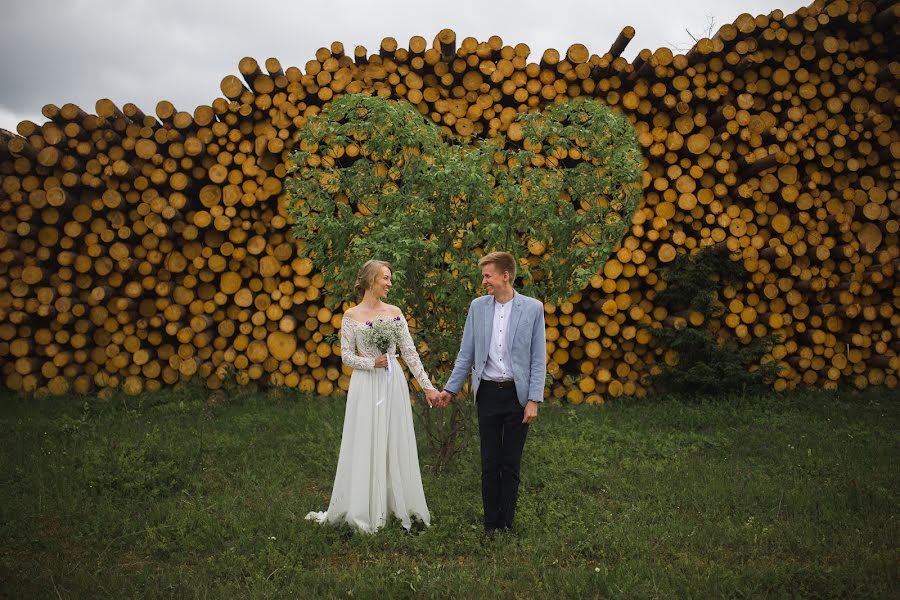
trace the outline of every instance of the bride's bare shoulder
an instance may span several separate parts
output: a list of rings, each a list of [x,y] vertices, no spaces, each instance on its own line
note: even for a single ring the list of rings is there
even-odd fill
[[[354,306],[344,311],[343,316],[352,320],[358,321],[358,307]]]
[[[386,307],[390,315],[390,316],[394,317],[399,316],[403,316],[402,310],[398,307],[390,304],[386,304]]]

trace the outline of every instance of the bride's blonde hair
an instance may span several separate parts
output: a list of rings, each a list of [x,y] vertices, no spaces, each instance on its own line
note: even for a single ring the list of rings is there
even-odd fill
[[[393,273],[392,267],[388,262],[374,259],[365,262],[359,271],[355,282],[354,289],[357,295],[357,301],[361,301],[364,296],[366,290],[370,288],[376,278],[380,273],[382,267],[387,267]]]

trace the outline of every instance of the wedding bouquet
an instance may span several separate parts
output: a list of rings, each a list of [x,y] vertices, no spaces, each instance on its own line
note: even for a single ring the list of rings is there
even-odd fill
[[[401,317],[398,316],[390,320],[383,320],[367,321],[366,337],[369,343],[378,349],[382,353],[386,353],[390,348],[399,346],[401,340],[402,328]]]

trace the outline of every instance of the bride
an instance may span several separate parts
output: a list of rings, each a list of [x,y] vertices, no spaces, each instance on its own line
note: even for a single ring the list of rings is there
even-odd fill
[[[353,369],[349,386],[339,458],[330,503],[326,512],[309,512],[306,519],[334,523],[345,522],[364,532],[374,532],[384,525],[389,514],[394,514],[406,529],[410,529],[412,516],[430,526],[430,515],[426,504],[420,473],[407,381],[395,358],[397,350],[424,391],[430,406],[440,398],[424,370],[401,309],[382,301],[392,286],[392,269],[385,261],[368,260],[360,270],[354,286],[361,302],[344,313],[341,329],[341,354],[343,363]],[[386,352],[378,349],[376,331],[394,330]]]

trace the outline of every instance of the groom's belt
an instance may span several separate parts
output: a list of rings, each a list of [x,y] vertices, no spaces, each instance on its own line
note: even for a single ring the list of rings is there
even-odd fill
[[[514,387],[514,380],[493,381],[495,380],[482,379],[480,383],[481,386],[485,386],[489,388],[499,389],[503,389],[510,388]]]

